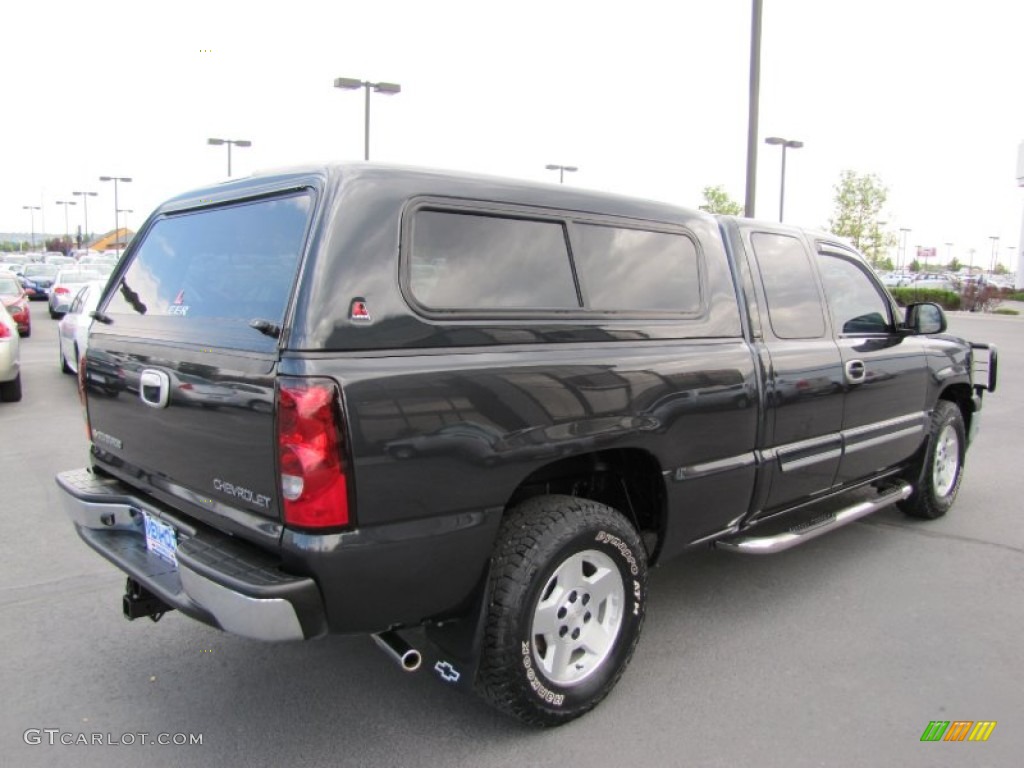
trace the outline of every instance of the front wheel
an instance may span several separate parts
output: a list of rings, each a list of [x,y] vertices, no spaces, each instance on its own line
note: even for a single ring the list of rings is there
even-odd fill
[[[478,690],[491,704],[529,724],[547,726],[564,724],[588,712],[610,692],[628,665],[639,637],[645,613],[647,567],[645,551],[635,530],[618,511],[597,502],[569,496],[543,496],[530,499],[512,511],[503,523],[492,562],[489,605],[482,656],[476,682]]]
[[[914,485],[913,495],[899,503],[900,508],[909,516],[927,519],[936,519],[943,516],[953,505],[961,483],[966,449],[966,431],[962,414],[955,403],[943,400],[938,402],[932,414],[929,438],[922,460],[914,469],[915,477],[910,478]]]

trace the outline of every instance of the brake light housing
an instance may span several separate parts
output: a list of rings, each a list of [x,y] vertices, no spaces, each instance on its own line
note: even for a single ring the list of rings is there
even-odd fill
[[[278,380],[276,414],[279,483],[281,491],[284,522],[289,526],[310,529],[339,528],[350,524],[350,484],[348,479],[342,397],[336,384],[332,379],[283,377]]]

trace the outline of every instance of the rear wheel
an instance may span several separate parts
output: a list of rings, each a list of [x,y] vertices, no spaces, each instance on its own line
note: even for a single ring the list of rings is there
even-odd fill
[[[955,403],[943,400],[938,402],[932,414],[929,440],[921,461],[914,469],[915,477],[909,478],[914,485],[914,492],[909,498],[899,503],[899,507],[909,516],[927,519],[935,519],[945,515],[955,501],[962,477],[966,447],[966,432],[962,413]]]
[[[7,402],[19,402],[22,398],[22,393],[21,382],[19,373],[14,380],[0,384],[0,401]]]
[[[58,340],[59,357],[60,361],[61,371],[66,374],[74,375],[74,372],[68,364],[64,352],[63,347]]]
[[[554,727],[587,713],[611,691],[630,661],[643,624],[646,593],[646,556],[638,535],[626,519],[614,509],[593,501],[567,496],[544,496],[531,499],[512,511],[502,525],[492,562],[489,609],[476,688],[491,704],[529,724]]]

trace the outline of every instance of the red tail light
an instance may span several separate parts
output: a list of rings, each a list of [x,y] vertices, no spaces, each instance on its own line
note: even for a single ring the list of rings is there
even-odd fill
[[[54,289],[54,293],[60,295],[69,294],[70,290],[66,287],[60,286]]]
[[[349,523],[348,485],[343,449],[344,436],[340,394],[334,382],[326,379],[305,379],[283,378],[279,381],[277,410],[278,464],[283,503],[284,520],[286,524],[306,528],[322,528],[343,526]]]
[[[12,335],[10,330],[5,323],[0,323],[0,339],[9,337]]]

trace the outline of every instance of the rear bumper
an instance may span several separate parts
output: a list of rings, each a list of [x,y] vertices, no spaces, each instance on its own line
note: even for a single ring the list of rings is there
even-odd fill
[[[78,533],[87,544],[170,606],[191,617],[234,634],[266,641],[302,640],[326,634],[327,624],[321,594],[312,578],[285,573],[273,558],[252,546],[206,528],[200,529],[132,493],[130,488],[117,480],[98,477],[86,468],[60,473],[56,479],[63,507],[74,523]],[[176,564],[146,549],[143,515],[149,515],[174,528],[177,536]]]

